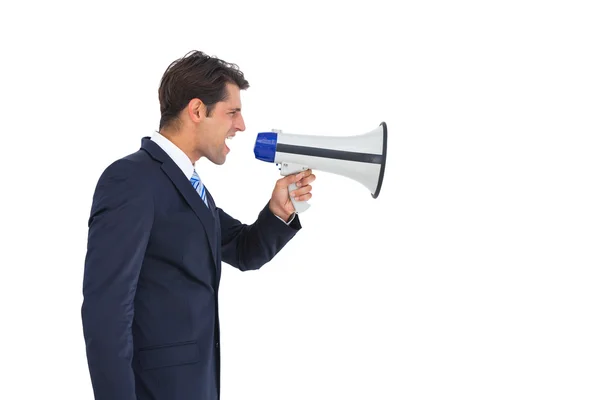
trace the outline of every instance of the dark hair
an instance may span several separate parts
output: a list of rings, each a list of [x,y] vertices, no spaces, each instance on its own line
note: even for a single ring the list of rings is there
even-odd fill
[[[237,65],[228,63],[213,56],[209,56],[200,51],[191,51],[183,57],[172,62],[166,70],[163,76],[158,90],[161,115],[159,130],[177,120],[179,112],[186,107],[190,100],[198,97],[207,107],[207,117],[211,113],[215,103],[226,100],[227,96],[226,83],[234,83],[242,90],[248,89],[249,84]]]

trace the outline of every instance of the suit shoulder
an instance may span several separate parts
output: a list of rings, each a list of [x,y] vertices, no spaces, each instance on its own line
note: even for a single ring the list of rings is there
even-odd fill
[[[108,190],[112,192],[114,188],[121,193],[134,191],[138,192],[149,193],[149,186],[150,180],[148,174],[148,157],[143,151],[141,151],[128,155],[112,162],[102,171],[98,180],[95,190],[96,194],[103,191]]]
[[[154,200],[150,188],[150,180],[144,168],[144,163],[138,161],[127,156],[113,162],[105,168],[97,182],[93,195],[91,212],[92,216],[97,215],[108,210],[114,210],[125,206],[126,204],[133,205],[139,210],[151,208]]]
[[[116,160],[109,164],[103,171],[100,179],[116,176],[124,178],[133,177],[137,177],[143,173],[147,169],[147,165],[150,160],[146,153],[140,150]]]

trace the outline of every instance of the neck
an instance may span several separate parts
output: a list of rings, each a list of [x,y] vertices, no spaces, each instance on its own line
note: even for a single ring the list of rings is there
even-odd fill
[[[184,152],[190,160],[194,166],[196,162],[200,157],[194,152],[194,145],[191,139],[191,135],[186,135],[182,132],[174,131],[168,130],[160,130],[159,133],[170,141]]]

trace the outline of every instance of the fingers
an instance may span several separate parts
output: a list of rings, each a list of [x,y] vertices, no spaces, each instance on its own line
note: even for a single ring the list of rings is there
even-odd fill
[[[305,185],[298,189],[292,191],[290,194],[291,197],[298,201],[304,201],[310,199],[312,196],[311,191],[313,186],[309,185]]]
[[[294,198],[294,200],[299,201],[308,201],[312,196],[312,194],[311,193],[307,193],[307,194],[297,197]]]
[[[316,177],[312,172],[311,170],[308,170],[296,175],[296,179],[295,184],[299,187],[305,186],[311,184],[316,178]]]
[[[287,176],[278,180],[277,184],[281,187],[286,187],[295,182],[297,186],[304,186],[313,182],[316,178],[312,173],[312,169],[308,169],[299,173]]]
[[[295,192],[292,192],[291,198],[292,198],[297,201],[308,201],[311,197],[312,199],[312,193],[308,193],[300,195],[300,194],[294,191]]]
[[[309,200],[312,196],[311,189],[312,191],[312,186],[310,185],[316,178],[311,169],[307,170],[295,175],[292,183],[295,182],[298,189],[292,191],[289,195],[297,201],[305,201]]]

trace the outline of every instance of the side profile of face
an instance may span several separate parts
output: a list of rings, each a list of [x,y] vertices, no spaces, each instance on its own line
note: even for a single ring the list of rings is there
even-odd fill
[[[245,130],[245,124],[241,112],[241,107],[240,90],[238,86],[229,82],[226,86],[227,94],[226,100],[216,103],[213,108],[210,116],[206,116],[206,110],[202,104],[200,110],[202,111],[194,116],[199,119],[195,121],[194,138],[194,153],[199,158],[203,156],[206,157],[215,164],[220,165],[224,164],[226,157],[230,150],[225,141],[234,137],[237,132]]]

